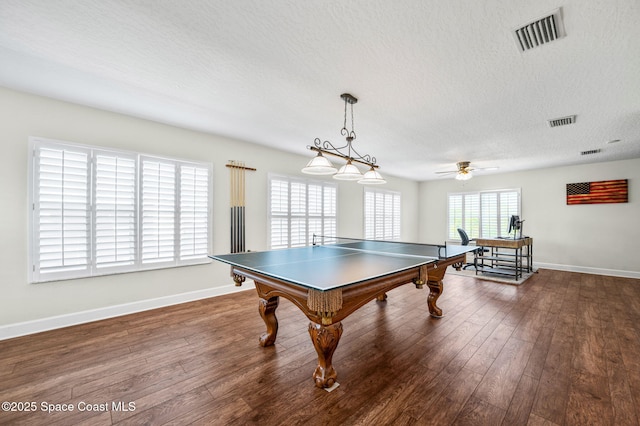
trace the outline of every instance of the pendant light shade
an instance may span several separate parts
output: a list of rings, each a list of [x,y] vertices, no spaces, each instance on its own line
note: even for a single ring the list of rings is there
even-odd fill
[[[334,174],[338,171],[327,158],[322,155],[322,152],[318,152],[318,155],[311,160],[302,170],[303,173],[315,175],[330,175]]]
[[[345,165],[341,167],[335,175],[333,175],[333,178],[339,180],[358,180],[362,179],[363,175],[356,166],[352,164],[350,160]]]
[[[370,185],[385,184],[386,180],[382,178],[379,172],[372,167],[371,169],[364,174],[362,178],[357,183],[365,185]]]

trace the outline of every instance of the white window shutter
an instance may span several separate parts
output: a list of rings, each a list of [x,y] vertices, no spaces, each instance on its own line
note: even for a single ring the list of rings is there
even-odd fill
[[[464,199],[464,206],[465,212],[463,226],[470,238],[478,238],[480,234],[480,199],[479,194],[467,194]]]
[[[460,238],[457,229],[462,227],[463,207],[463,196],[458,194],[453,195],[449,195],[448,200],[449,200],[448,207],[448,219],[449,223],[448,230],[448,238],[452,239],[456,239]]]
[[[456,193],[448,195],[448,214],[449,218],[448,235],[450,239],[460,239],[456,228],[461,227],[466,230],[471,238],[485,237],[489,238],[507,235],[508,222],[511,215],[518,215],[520,210],[520,190],[508,190],[485,191],[469,193]]]
[[[271,178],[270,181],[270,200],[270,240],[271,248],[284,248],[288,247],[289,237],[289,222],[288,218],[289,208],[289,183],[287,180]]]
[[[498,193],[494,192],[484,192],[480,194],[481,200],[482,228],[481,235],[482,237],[491,238],[499,235],[498,218]]]
[[[307,206],[307,184],[300,182],[290,182],[290,209],[291,213],[290,226],[290,247],[297,247],[307,245],[307,221],[306,216],[308,211]]]
[[[375,217],[376,219],[375,210],[375,196],[374,192],[370,191],[365,191],[365,206],[364,210],[365,218],[365,239],[375,239]]]
[[[208,253],[209,231],[208,227],[209,219],[209,169],[202,167],[185,166],[183,164],[180,168],[180,260],[205,259]]]
[[[106,154],[98,152],[95,156],[95,181],[94,198],[95,232],[95,265],[98,270],[105,268],[114,268],[122,271],[135,264],[136,256],[136,213],[136,157],[128,157],[121,155]]]
[[[210,239],[211,201],[209,193],[211,184],[211,166],[206,164],[154,157],[137,153],[81,145],[33,137],[29,139],[32,149],[30,200],[32,204],[30,223],[30,282],[41,282],[208,262]]]
[[[392,239],[400,240],[401,236],[401,198],[399,194],[395,194],[393,198],[393,212],[392,212],[394,220],[393,219]]]
[[[302,216],[307,214],[307,207],[306,186],[304,183],[296,182],[291,182],[290,187],[290,208],[292,216]]]
[[[276,215],[287,215],[289,212],[289,186],[288,181],[279,179],[270,179],[270,213]]]
[[[90,217],[89,213],[90,193],[89,189],[90,155],[89,150],[56,148],[38,145],[35,149],[35,175],[33,200],[34,204],[34,254],[33,281],[55,280],[59,277],[72,277],[86,275],[90,268]]]
[[[511,215],[520,215],[520,208],[519,192],[515,191],[509,191],[507,192],[501,192],[499,199],[500,210],[499,223],[499,235],[504,236],[508,235],[508,226]]]
[[[322,235],[328,237],[335,237],[336,229],[336,203],[337,191],[335,185],[317,181],[311,181],[279,176],[269,177],[269,230],[270,248],[275,249],[280,248],[304,246],[311,243],[314,235]]]
[[[326,237],[333,237],[337,236],[337,222],[336,218],[337,214],[337,191],[336,187],[324,185],[323,188],[323,213],[324,219],[322,225],[322,230],[320,234]],[[334,239],[330,238],[324,240],[327,244],[335,241]]]
[[[387,191],[371,189],[366,188],[364,194],[364,221],[365,227],[364,234],[366,239],[397,240],[400,238],[401,208],[401,198],[399,193],[392,191]]]
[[[143,264],[171,263],[175,261],[176,183],[176,165],[172,162],[166,162],[155,159],[142,158],[141,183],[141,260]]]
[[[270,232],[271,248],[275,249],[288,247],[288,218],[272,217],[270,221]]]

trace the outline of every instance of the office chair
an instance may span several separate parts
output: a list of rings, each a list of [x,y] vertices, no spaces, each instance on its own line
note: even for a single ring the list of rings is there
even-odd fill
[[[482,247],[478,247],[474,252],[473,250],[474,256],[474,263],[467,263],[461,268],[464,270],[473,265],[477,272],[478,267],[477,264],[476,255],[483,255],[484,252],[488,252],[488,249],[483,249]],[[474,241],[474,239],[470,239],[468,235],[464,229],[458,228],[457,230],[460,236],[461,240],[461,245],[465,246],[469,244],[470,241]]]

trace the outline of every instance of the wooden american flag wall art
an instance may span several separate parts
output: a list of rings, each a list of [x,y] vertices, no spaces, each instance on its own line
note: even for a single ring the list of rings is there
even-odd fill
[[[621,179],[619,180],[613,180],[592,182],[572,183],[566,185],[566,201],[567,205],[584,204],[619,203],[628,203],[628,179]]]

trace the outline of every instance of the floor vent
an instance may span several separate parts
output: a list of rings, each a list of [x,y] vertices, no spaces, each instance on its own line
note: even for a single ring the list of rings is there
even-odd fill
[[[601,152],[601,149],[595,149],[591,150],[583,151],[582,150],[581,155],[589,155],[596,154]]]
[[[576,120],[576,115],[572,115],[570,116],[562,117],[548,120],[548,123],[551,128],[556,127],[574,124]]]
[[[566,36],[562,19],[561,8],[558,8],[547,15],[512,31],[519,49],[523,52],[553,41]]]

